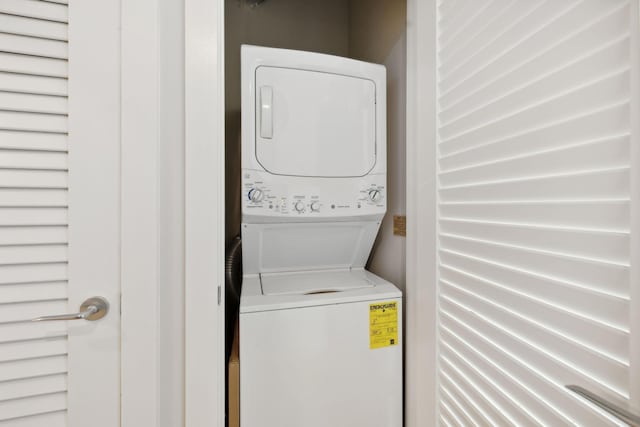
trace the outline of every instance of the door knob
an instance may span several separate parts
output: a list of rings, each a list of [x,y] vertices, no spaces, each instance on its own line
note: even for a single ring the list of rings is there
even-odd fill
[[[66,314],[43,316],[32,319],[31,322],[50,321],[73,320],[83,320],[94,321],[102,318],[109,312],[109,304],[107,300],[102,297],[90,297],[81,304],[79,312]]]

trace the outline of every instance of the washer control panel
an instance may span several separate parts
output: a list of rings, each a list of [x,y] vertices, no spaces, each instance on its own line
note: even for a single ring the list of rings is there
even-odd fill
[[[382,214],[386,211],[386,186],[384,174],[350,178],[317,178],[280,176],[253,170],[243,170],[242,185],[242,209],[244,215],[252,215],[282,217],[334,217]]]

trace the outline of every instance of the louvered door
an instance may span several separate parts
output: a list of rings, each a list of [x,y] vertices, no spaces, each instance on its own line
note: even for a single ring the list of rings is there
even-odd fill
[[[439,415],[442,425],[606,426],[618,422],[565,389],[568,383],[603,391],[625,401],[636,399],[638,366],[633,364],[633,342],[638,326],[631,323],[632,290],[635,264],[630,255],[637,242],[631,211],[638,198],[633,144],[640,143],[633,129],[638,99],[631,94],[638,69],[633,63],[633,47],[637,49],[637,3],[620,0],[440,0],[438,7],[437,39],[438,135]]]
[[[95,43],[96,50],[104,47],[102,29],[113,24],[109,15],[93,16],[90,9],[98,13],[105,8],[94,2],[93,6],[67,5],[65,0],[0,0],[0,427],[51,427],[89,425],[93,427],[113,427],[119,424],[118,317],[118,302],[117,235],[118,213],[117,160],[118,146],[117,109],[101,105],[117,99],[117,74],[101,82],[102,88],[97,88],[91,77],[100,67],[117,72],[117,63],[108,54],[96,60],[88,44]],[[98,324],[91,325],[62,322],[29,322],[34,317],[78,311],[81,301],[96,293],[112,301],[112,314]],[[94,126],[92,113],[101,115],[109,126]],[[74,28],[69,16],[82,20]]]

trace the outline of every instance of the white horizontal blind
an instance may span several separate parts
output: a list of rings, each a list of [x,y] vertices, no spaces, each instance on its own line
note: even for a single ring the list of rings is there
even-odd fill
[[[630,391],[630,273],[630,5],[626,0],[441,0],[438,6],[439,323],[439,371],[440,419],[443,425],[606,426],[617,422],[566,390],[565,384],[577,384],[628,399]]]
[[[0,427],[66,426],[67,354],[67,332],[65,322],[51,324],[31,323],[23,320],[43,315],[67,312],[67,7],[64,1],[16,0],[0,0]]]

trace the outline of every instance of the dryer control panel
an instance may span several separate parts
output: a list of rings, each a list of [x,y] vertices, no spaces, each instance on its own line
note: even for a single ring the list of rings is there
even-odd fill
[[[260,171],[244,169],[242,179],[242,210],[244,216],[261,216],[279,218],[297,218],[301,219],[350,217],[386,213],[386,176],[382,174],[373,174],[363,177],[341,178],[323,178],[280,176]]]

